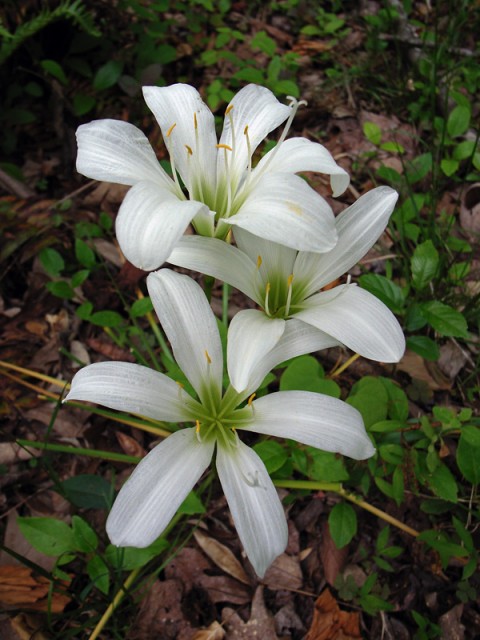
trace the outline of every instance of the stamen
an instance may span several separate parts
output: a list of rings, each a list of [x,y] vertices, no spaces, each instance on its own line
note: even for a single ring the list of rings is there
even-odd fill
[[[247,123],[244,129],[244,134],[246,138],[247,149],[249,161],[248,159],[248,172],[250,173],[252,170],[252,152],[248,131],[249,127]]]
[[[256,396],[256,392],[252,393],[248,399],[247,404],[249,407],[253,407],[252,406],[253,401]]]
[[[231,431],[232,431],[235,437],[233,445],[237,448],[239,447],[240,441],[238,434],[235,427],[231,427]]]
[[[262,260],[262,259],[260,255],[258,255],[257,258],[257,269],[260,269],[261,266],[263,261]]]
[[[228,116],[234,107],[233,103],[232,105],[231,103],[227,108],[225,112],[225,116]]]
[[[175,164],[175,160],[171,142],[170,137],[175,127],[178,126],[174,122],[170,127],[166,133],[166,140],[165,140],[168,152],[169,152],[172,175],[178,191],[179,196],[184,199],[184,195],[178,177]]]
[[[269,295],[271,287],[270,282],[267,282],[265,292],[265,313],[269,316],[270,316],[269,307]]]
[[[189,155],[191,156],[193,155],[193,151],[192,151],[191,147],[185,144],[185,146]]]
[[[205,350],[205,352],[204,352],[208,363],[209,365],[213,362],[212,361],[207,350]]]
[[[177,125],[175,124],[177,123],[173,123],[166,133],[166,137],[169,138],[172,132]]]
[[[194,112],[194,127],[196,131],[198,127],[198,126],[196,114],[196,112]]]
[[[286,303],[285,308],[285,315],[288,316],[290,308],[291,301],[292,295],[292,284],[294,276],[294,274],[292,274],[288,277],[287,282],[287,286],[288,290]]]
[[[222,144],[224,143],[220,144],[216,144],[216,147],[220,149],[225,149],[231,151],[233,151],[232,147],[226,144]]]
[[[198,188],[198,193],[194,194],[191,194],[192,197],[201,201],[204,202],[204,196],[202,184],[202,177],[201,172],[198,166],[198,161],[201,157],[200,140],[199,142],[198,123],[196,113],[194,110],[194,118],[195,140],[195,151],[196,153],[195,157],[197,166],[193,170],[197,178],[195,186]],[[191,186],[193,189],[193,180],[191,180]]]
[[[196,420],[196,436],[199,443],[203,442],[202,441],[200,430],[201,426],[199,420]]]

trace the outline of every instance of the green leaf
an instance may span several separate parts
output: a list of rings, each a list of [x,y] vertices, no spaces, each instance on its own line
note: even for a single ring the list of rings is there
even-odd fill
[[[372,425],[386,419],[388,415],[388,409],[389,399],[387,390],[380,380],[370,376],[366,376],[352,386],[350,395],[347,400],[347,403],[359,410],[364,420],[365,425],[367,429]]]
[[[440,351],[437,343],[431,339],[425,336],[411,336],[407,338],[406,343],[407,348],[413,351],[427,360],[432,361],[437,361],[440,355]]]
[[[308,468],[308,476],[313,480],[321,482],[342,482],[349,479],[349,474],[345,466],[344,460],[333,453],[307,447],[307,452],[310,457],[310,462]]]
[[[56,557],[68,552],[76,550],[76,545],[73,533],[69,526],[65,522],[53,518],[39,517],[18,517],[17,522],[21,532],[27,540],[36,550],[45,555]]]
[[[145,315],[153,310],[153,305],[149,296],[136,300],[132,305],[130,309],[130,314],[132,318],[140,317]]]
[[[444,336],[461,337],[465,338],[468,337],[467,324],[466,320],[462,314],[451,307],[439,301],[432,301],[421,305],[423,314],[431,326],[439,333]]]
[[[183,502],[178,509],[178,513],[189,515],[204,514],[206,510],[201,500],[198,496],[195,491],[192,490],[187,496]]]
[[[255,451],[263,461],[269,474],[273,473],[279,469],[284,465],[288,458],[287,452],[285,450],[278,442],[271,440],[266,440],[257,444],[253,447]]]
[[[93,310],[93,305],[91,302],[87,301],[83,303],[76,309],[76,314],[80,319],[84,320],[88,320],[90,317]]]
[[[446,465],[440,462],[433,472],[427,479],[432,491],[439,497],[450,502],[457,502],[458,487],[454,477]]]
[[[366,121],[363,125],[363,132],[368,141],[377,146],[380,145],[382,137],[382,132],[379,126],[375,122]]]
[[[336,382],[324,378],[324,371],[317,359],[310,355],[296,357],[287,367],[281,377],[280,382],[280,390],[303,390],[326,394],[334,397],[339,398],[341,393],[340,388]]]
[[[94,107],[96,103],[96,99],[92,96],[87,95],[79,93],[74,95],[73,100],[73,108],[75,115],[79,117],[84,115],[91,111]]]
[[[84,269],[79,271],[72,275],[71,280],[71,286],[74,288],[81,286],[83,284],[90,274],[90,270],[86,269]]]
[[[88,320],[93,324],[99,326],[112,328],[121,326],[123,323],[123,318],[119,313],[112,311],[104,311],[96,312],[89,316]]]
[[[400,143],[392,141],[388,141],[386,142],[381,144],[380,147],[383,150],[390,152],[397,153],[401,154],[405,152],[404,148]]]
[[[54,295],[60,298],[65,299],[72,299],[75,294],[72,288],[68,282],[61,280],[53,282],[48,282],[45,287]]]
[[[356,512],[350,504],[346,503],[339,503],[334,506],[329,515],[328,522],[330,533],[337,548],[340,549],[347,545],[353,538],[357,531],[357,519]]]
[[[53,60],[46,59],[40,62],[42,68],[48,73],[54,77],[62,83],[62,84],[66,85],[68,84],[68,80],[62,68],[59,63]]]
[[[276,48],[276,41],[269,37],[264,30],[257,32],[251,41],[250,46],[254,49],[258,48],[268,56],[271,57],[275,54]]]
[[[454,159],[461,161],[471,157],[474,153],[476,146],[476,142],[473,140],[463,140],[456,145],[453,150],[452,155]]]
[[[417,290],[421,290],[427,286],[435,276],[438,270],[439,260],[439,254],[431,240],[428,240],[417,246],[411,259],[411,263],[412,281],[413,285]]]
[[[440,165],[443,172],[447,177],[449,177],[456,173],[459,167],[459,161],[453,158],[442,158]]]
[[[407,172],[406,176],[409,183],[413,184],[425,178],[432,168],[433,162],[431,151],[416,157],[412,162]]]
[[[67,479],[61,482],[61,486],[68,500],[78,507],[82,508],[109,509],[113,500],[113,489],[111,484],[101,476],[90,474],[81,474]]]
[[[236,79],[257,84],[263,84],[264,79],[264,75],[262,71],[258,69],[251,67],[247,67],[238,71],[234,73],[232,77]]]
[[[109,544],[105,552],[105,557],[109,564],[116,569],[124,571],[130,571],[134,569],[142,567],[152,559],[159,555],[170,546],[169,542],[164,538],[159,538],[147,548],[122,547],[120,548]]]
[[[86,521],[75,515],[72,518],[72,525],[73,535],[77,549],[86,553],[91,553],[96,550],[98,543],[98,538],[95,532]]]
[[[75,253],[76,257],[80,264],[88,269],[90,269],[95,266],[96,262],[95,254],[88,244],[81,239],[76,237],[75,242]]]
[[[104,90],[109,88],[116,84],[123,70],[123,63],[115,60],[111,60],[98,69],[93,80],[93,88],[98,91]]]
[[[468,482],[477,485],[480,481],[480,428],[471,425],[467,425],[462,428],[461,435],[458,444],[456,455],[457,464],[462,474]]]
[[[99,555],[95,555],[87,562],[87,572],[90,579],[94,584],[103,594],[107,595],[109,591],[110,579],[109,570],[103,559]]]
[[[56,250],[50,247],[46,247],[41,250],[39,254],[39,258],[42,265],[48,275],[55,278],[59,276],[63,270],[65,266],[65,262],[63,258],[60,253]]]
[[[450,112],[447,122],[447,130],[449,135],[453,138],[464,134],[467,130],[470,124],[471,110],[466,106],[462,105],[458,105]]]
[[[393,311],[398,313],[402,311],[405,304],[405,297],[401,288],[394,282],[382,275],[369,273],[360,276],[359,281],[360,286],[368,291],[377,297]]]

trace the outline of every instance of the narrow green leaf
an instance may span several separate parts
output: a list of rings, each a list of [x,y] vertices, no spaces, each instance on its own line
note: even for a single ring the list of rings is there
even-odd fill
[[[98,91],[104,90],[109,88],[116,84],[123,70],[123,63],[115,60],[111,60],[98,69],[93,80],[93,88]]]
[[[366,121],[363,125],[363,132],[368,141],[377,146],[380,145],[382,137],[382,132],[379,126],[375,122]]]
[[[471,112],[469,107],[462,105],[458,105],[450,112],[447,122],[447,128],[448,134],[452,137],[456,137],[464,134],[467,130],[470,124]]]
[[[459,469],[466,480],[476,486],[480,481],[480,429],[472,425],[465,425],[462,430],[457,449],[456,458]]]
[[[336,547],[340,549],[347,545],[353,538],[357,531],[357,519],[356,512],[350,504],[343,502],[335,505],[329,515],[328,520],[329,530]]]
[[[422,312],[430,325],[439,333],[444,336],[462,337],[466,338],[468,335],[466,319],[462,314],[451,307],[439,301],[432,301],[421,305]]]
[[[428,240],[417,246],[411,259],[411,263],[412,281],[413,285],[417,290],[421,290],[427,286],[435,276],[438,270],[439,260],[439,254],[431,240]]]
[[[47,274],[54,278],[59,277],[65,266],[65,262],[63,258],[60,253],[56,250],[50,247],[46,247],[41,250],[39,254],[39,258],[41,263]]]

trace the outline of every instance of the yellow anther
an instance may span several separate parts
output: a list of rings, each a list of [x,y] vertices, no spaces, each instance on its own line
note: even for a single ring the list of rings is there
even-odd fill
[[[244,135],[248,136],[248,131],[249,127],[248,124],[247,124],[244,129]]]
[[[199,420],[196,420],[196,433],[199,434],[200,430],[201,427],[200,422]]]
[[[198,127],[196,112],[194,112],[194,128],[197,129]]]
[[[236,427],[232,426],[231,428],[230,426],[231,431],[236,434]]]
[[[225,115],[228,115],[232,110],[234,106],[233,104],[230,104],[227,108],[225,112]]]
[[[217,144],[216,147],[220,149],[225,149],[231,151],[233,151],[232,147],[228,145],[224,144]]]
[[[193,155],[193,152],[190,146],[186,145],[185,146],[189,155]]]
[[[257,269],[260,269],[261,266],[263,261],[262,260],[262,259],[260,255],[258,255],[257,258]]]
[[[267,297],[270,291],[271,287],[271,286],[270,282],[267,282],[266,287],[266,293]]]
[[[287,285],[289,289],[290,288],[292,284],[292,282],[294,278],[294,274],[292,274],[288,277],[287,281]]]
[[[205,350],[205,354],[207,361],[209,365],[213,362],[212,361],[207,350]]]
[[[176,126],[176,123],[174,123],[168,130],[166,134],[166,137],[170,137],[170,136],[172,132]]]
[[[184,384],[178,381],[175,381],[176,383],[180,388],[180,389],[184,389]]]
[[[247,403],[249,407],[251,407],[254,399],[256,396],[256,392],[252,393],[248,399]]]

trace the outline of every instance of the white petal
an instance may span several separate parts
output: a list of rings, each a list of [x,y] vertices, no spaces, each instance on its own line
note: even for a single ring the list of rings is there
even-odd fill
[[[170,342],[177,362],[201,399],[205,398],[205,393],[220,395],[222,386],[223,364],[222,347],[215,317],[201,288],[192,278],[166,269],[149,274],[147,278],[147,287],[157,314],[164,330]]]
[[[214,116],[194,87],[186,84],[176,84],[166,87],[143,87],[144,99],[154,115],[161,128],[165,143],[174,157],[175,165],[187,186],[191,183],[190,174],[203,181],[212,192],[215,187],[217,154]],[[192,151],[191,157],[187,147]]]
[[[116,233],[119,244],[126,258],[133,264],[139,268],[148,271],[159,267],[164,263],[174,247],[184,233],[193,218],[200,211],[208,208],[198,201],[180,200],[173,194],[150,182],[140,182],[133,186],[125,197],[118,214],[116,221]]]
[[[254,235],[240,227],[236,227],[234,234],[237,245],[243,252],[247,254],[255,265],[261,263],[258,269],[263,283],[262,292],[264,295],[266,283],[281,280],[286,282],[289,276],[293,273],[293,269],[298,252],[294,249],[285,246]]]
[[[80,400],[94,402],[113,409],[141,415],[158,420],[173,422],[188,420],[189,413],[179,393],[179,387],[174,381],[163,374],[143,366],[132,363],[118,362],[102,362],[87,366],[79,371],[73,378],[70,391],[64,400]]]
[[[219,239],[196,236],[185,236],[178,243],[168,258],[169,263],[196,271],[211,276],[228,283],[241,291],[254,300],[260,303],[259,293],[261,282],[256,264],[243,252],[237,248]]]
[[[237,175],[247,168],[250,157],[263,139],[273,130],[286,120],[290,114],[292,108],[279,102],[270,90],[261,86],[250,84],[240,90],[235,96],[227,107],[230,111],[230,116],[225,116],[224,126],[220,141],[221,144],[226,144],[234,149],[233,162],[233,170]],[[250,147],[250,154],[247,142],[247,138],[245,134],[245,127],[248,127],[248,136]],[[224,159],[219,156],[219,171],[223,169],[222,163]],[[233,136],[232,131],[231,122],[233,122]]]
[[[337,236],[333,213],[328,203],[301,178],[292,174],[274,174],[266,173],[252,190],[245,202],[236,214],[226,220],[230,224],[243,228],[255,235],[297,250],[321,252],[328,251],[335,246]]]
[[[273,349],[269,351],[257,365],[256,369],[252,373],[248,387],[243,395],[247,397],[257,389],[267,374],[281,363],[294,357],[332,347],[336,346],[340,343],[329,335],[299,320],[293,318],[286,321],[284,333]]]
[[[127,122],[115,120],[98,120],[80,126],[76,131],[78,148],[77,163],[77,171],[86,176],[93,179],[127,185],[133,185],[142,180],[149,180],[158,184],[172,192],[175,192],[175,184],[161,167],[147,138],[138,128]]]
[[[383,303],[370,293],[354,285],[342,285],[311,297],[304,303],[305,309],[296,313],[295,317],[329,334],[354,351],[367,358],[384,362],[399,362],[405,350],[405,340],[401,327],[393,314]]]
[[[213,454],[214,442],[201,443],[197,440],[195,429],[183,429],[170,436],[148,454],[138,465],[119,493],[107,520],[106,527],[108,536],[113,544],[119,546],[145,547],[154,542],[167,526],[181,504],[210,463]]]
[[[361,196],[356,202],[338,215],[335,222],[338,234],[338,240],[334,249],[327,254],[300,253],[297,259],[294,272],[298,277],[309,281],[309,286],[306,292],[307,297],[346,272],[358,262],[374,244],[384,230],[393,211],[398,195],[394,190],[386,186],[382,186],[374,189]]]
[[[216,463],[219,476],[239,536],[248,557],[258,576],[262,577],[274,559],[284,551],[288,540],[288,532],[284,511],[276,491],[263,463],[254,451],[238,440],[238,447],[227,449],[219,445],[217,449],[217,458]]]
[[[337,197],[343,193],[349,185],[350,179],[348,173],[337,164],[328,150],[320,144],[301,137],[287,139],[278,148],[274,148],[262,158],[255,169],[255,172],[290,172],[295,173],[307,171],[312,171],[330,175],[333,196]]]
[[[227,353],[228,370],[230,382],[236,391],[240,393],[251,386],[250,380],[255,371],[268,352],[272,350],[281,338],[285,329],[285,320],[281,319],[270,318],[259,310],[247,309],[237,313],[231,321],[228,332]]]
[[[366,432],[361,414],[357,410],[341,400],[321,394],[304,391],[286,391],[270,394],[252,402],[253,410],[253,420],[247,430],[263,434],[292,439],[297,441],[326,451],[337,452],[355,459],[360,460],[373,456],[375,450]]]

